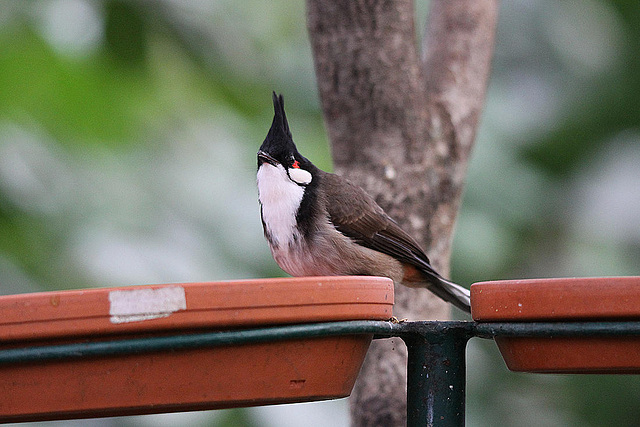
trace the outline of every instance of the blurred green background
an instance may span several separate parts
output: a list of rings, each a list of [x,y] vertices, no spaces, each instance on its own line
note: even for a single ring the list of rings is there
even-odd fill
[[[109,1],[50,0],[0,2],[0,294],[85,287],[260,277],[283,275],[271,259],[261,231],[255,184],[255,153],[272,122],[271,89],[284,93],[293,134],[300,150],[322,168],[332,168],[318,100],[302,1]],[[541,1],[511,0],[502,3],[492,77],[455,236],[452,275],[459,283],[509,278],[640,274],[640,2],[595,0]],[[508,373],[492,341],[471,340],[468,358],[468,426],[640,426],[640,378],[633,376],[567,376]],[[348,426],[346,401],[329,402],[237,410],[50,423],[54,425],[126,426],[190,425],[199,426]],[[423,28],[428,4],[418,3],[418,28]]]

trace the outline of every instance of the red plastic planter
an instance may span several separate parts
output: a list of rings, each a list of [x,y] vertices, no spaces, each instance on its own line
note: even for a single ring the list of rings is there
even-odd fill
[[[0,366],[0,422],[89,417],[194,410],[303,401],[344,397],[349,395],[371,340],[371,335],[317,338],[180,351]],[[97,341],[113,338],[126,338],[301,323],[367,319],[386,320],[392,316],[393,284],[389,279],[370,277],[308,277],[205,283],[155,285],[0,296],[0,349],[62,343]]]
[[[471,287],[472,314],[475,321],[482,322],[554,322],[640,320],[640,277],[618,277],[614,278],[576,278],[513,280],[475,283]],[[573,373],[640,373],[640,337],[497,337],[496,342],[509,369],[515,371]]]

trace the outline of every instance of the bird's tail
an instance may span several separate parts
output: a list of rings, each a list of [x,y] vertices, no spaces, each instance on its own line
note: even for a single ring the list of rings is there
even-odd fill
[[[438,275],[434,276],[439,284],[431,286],[428,289],[439,297],[452,304],[462,310],[469,313],[471,312],[470,301],[470,291],[463,287],[450,281],[445,279]]]

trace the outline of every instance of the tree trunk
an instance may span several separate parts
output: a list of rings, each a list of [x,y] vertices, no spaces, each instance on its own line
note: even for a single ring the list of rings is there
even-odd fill
[[[484,98],[489,73],[497,15],[497,0],[432,0],[421,54],[418,47],[414,21],[413,0],[307,0],[308,22],[322,107],[331,145],[335,171],[362,187],[425,248],[435,269],[444,275],[448,272],[453,228],[462,192],[466,168]],[[406,418],[406,349],[400,339],[378,340],[372,346],[351,398],[352,424],[356,426],[404,426]],[[446,319],[450,313],[447,305],[423,289],[399,287],[396,291],[395,317],[415,319]]]

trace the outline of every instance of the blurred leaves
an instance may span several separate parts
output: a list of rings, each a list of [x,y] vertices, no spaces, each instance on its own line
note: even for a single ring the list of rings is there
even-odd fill
[[[0,70],[0,114],[4,119],[29,125],[34,121],[45,128],[59,143],[66,144],[81,140],[83,144],[94,142],[116,144],[124,143],[142,119],[137,106],[149,99],[142,80],[136,76],[106,66],[102,58],[79,62],[73,59],[60,56],[29,28],[19,24],[15,31],[0,33]]]
[[[136,2],[116,1],[107,1],[104,6],[105,22],[105,48],[112,57],[119,61],[131,66],[139,66],[144,65],[148,50],[147,36],[148,30],[145,19],[149,16],[145,12],[144,8],[139,8]]]

